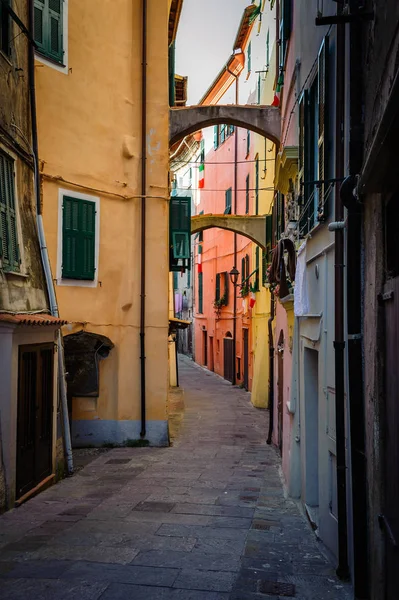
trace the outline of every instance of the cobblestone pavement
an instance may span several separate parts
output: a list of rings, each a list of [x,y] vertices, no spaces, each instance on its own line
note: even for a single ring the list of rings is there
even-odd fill
[[[183,358],[181,362],[181,384],[184,389],[185,413],[171,448],[120,448],[102,454],[74,476],[54,486],[21,507],[0,517],[0,599],[6,600],[223,600],[285,599],[293,597],[299,600],[349,600],[350,592],[334,577],[334,571],[295,504],[284,496],[279,474],[280,461],[275,449],[265,445],[268,413],[253,408],[246,393]]]

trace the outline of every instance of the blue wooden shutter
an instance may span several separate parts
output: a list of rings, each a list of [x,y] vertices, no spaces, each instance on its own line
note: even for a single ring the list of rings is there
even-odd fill
[[[321,46],[318,57],[318,173],[317,180],[324,181],[328,179],[328,121],[329,117],[328,112],[328,52],[329,48],[328,39],[326,35]],[[328,200],[327,193],[329,186],[325,183],[319,184],[318,205],[318,213],[317,217],[319,221],[324,221],[328,214]]]
[[[62,278],[68,278],[86,280],[93,280],[95,275],[95,219],[96,211],[94,202],[64,196],[63,203],[63,245]]]

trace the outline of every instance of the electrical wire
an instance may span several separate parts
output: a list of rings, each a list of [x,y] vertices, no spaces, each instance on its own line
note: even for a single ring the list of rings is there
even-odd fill
[[[199,166],[202,165],[227,165],[231,164],[234,165],[236,161],[217,162],[213,162],[207,161],[203,162],[197,161],[187,161],[189,162],[181,161],[173,161],[173,164],[183,163],[181,164],[185,165],[191,164]],[[237,164],[242,164],[255,163],[258,161],[256,159],[252,160],[237,161]],[[268,162],[275,161],[275,158],[267,158],[265,159],[258,159],[260,163],[261,162]]]

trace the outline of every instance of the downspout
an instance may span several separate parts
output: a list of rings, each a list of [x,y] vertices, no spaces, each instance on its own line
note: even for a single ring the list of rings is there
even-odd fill
[[[272,443],[272,439],[274,423],[274,346],[272,324],[274,319],[275,313],[275,300],[274,295],[272,292],[271,295],[270,317],[268,320],[269,348],[269,428],[267,442],[268,446]]]
[[[233,364],[233,378],[232,385],[236,385],[236,356],[237,334],[237,301],[236,286],[234,286],[233,309],[233,358],[232,356]],[[234,133],[235,134],[234,163],[234,201],[233,210],[234,214],[237,214],[237,204],[238,182],[238,130],[236,126]],[[228,72],[234,76],[236,81],[235,100],[236,107],[239,103],[239,82],[238,75],[233,73],[227,66]],[[234,232],[234,263],[233,268],[237,269],[237,234]]]
[[[141,104],[142,122],[142,136],[141,151],[142,161],[141,184],[141,267],[140,294],[140,367],[141,389],[141,426],[140,437],[145,439],[146,433],[146,392],[145,339],[145,302],[146,284],[145,280],[146,274],[146,190],[147,186],[146,169],[147,156],[146,149],[147,117],[147,0],[142,0],[142,100]]]
[[[345,362],[344,315],[344,229],[338,226],[335,230],[335,337],[334,343],[335,357],[336,428],[337,491],[338,533],[338,560],[337,575],[342,579],[349,579],[348,552],[347,507],[347,498],[346,479],[347,475],[346,460],[345,411],[345,381],[344,366]],[[338,180],[343,178],[344,170],[344,130],[345,108],[344,104],[345,96],[345,25],[337,24],[336,103],[336,136],[335,176]],[[335,199],[335,222],[343,222],[343,206],[336,188]]]
[[[35,76],[35,63],[34,46],[30,41],[28,55],[28,67],[30,102],[32,138],[32,149],[34,165],[34,189],[36,204],[36,218],[41,257],[49,300],[51,314],[56,317],[59,317],[58,307],[44,231],[41,204],[41,197],[39,163],[38,140],[36,105]],[[58,330],[57,335],[58,367],[59,374],[58,378],[62,412],[65,452],[67,463],[67,471],[70,476],[73,472],[73,460],[70,430],[68,406],[63,342],[61,330]],[[34,17],[33,0],[29,2],[29,29],[33,38],[34,26]]]
[[[349,158],[350,180],[349,184],[350,204],[345,203],[344,185],[341,189],[341,197],[348,210],[347,231],[347,298],[349,397],[352,469],[353,540],[354,562],[354,590],[356,599],[365,600],[369,598],[368,522],[367,505],[367,467],[365,449],[365,417],[363,377],[362,294],[362,206],[358,203],[354,203],[354,189],[357,182],[354,176],[360,172],[363,158],[363,103],[362,92],[364,88],[361,65],[363,61],[362,34],[362,26],[360,20],[355,20],[350,25],[350,135]],[[350,0],[350,14],[358,14],[358,3]]]

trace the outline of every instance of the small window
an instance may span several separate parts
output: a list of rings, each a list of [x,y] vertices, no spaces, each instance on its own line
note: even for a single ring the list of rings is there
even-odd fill
[[[15,190],[14,177],[14,161],[4,154],[0,153],[0,256],[3,270],[11,272],[20,272],[20,257],[18,239]]]
[[[63,225],[62,259],[62,278],[67,279],[94,280],[95,276],[95,236],[96,206],[95,202],[72,197],[63,196],[63,215],[62,219]]]
[[[64,51],[63,50],[63,0],[34,0],[34,39],[37,45],[38,52],[48,58],[58,63],[63,64]]]
[[[229,188],[225,193],[225,209],[224,214],[231,214],[232,212],[232,188]]]
[[[250,145],[251,143],[250,130],[247,130],[247,134],[246,153],[246,157],[248,157],[250,153]]]
[[[11,34],[10,36],[11,28],[11,20],[8,12],[3,4],[0,0],[0,48],[3,53],[7,56],[11,56]],[[10,0],[6,0],[6,4],[10,5]]]

